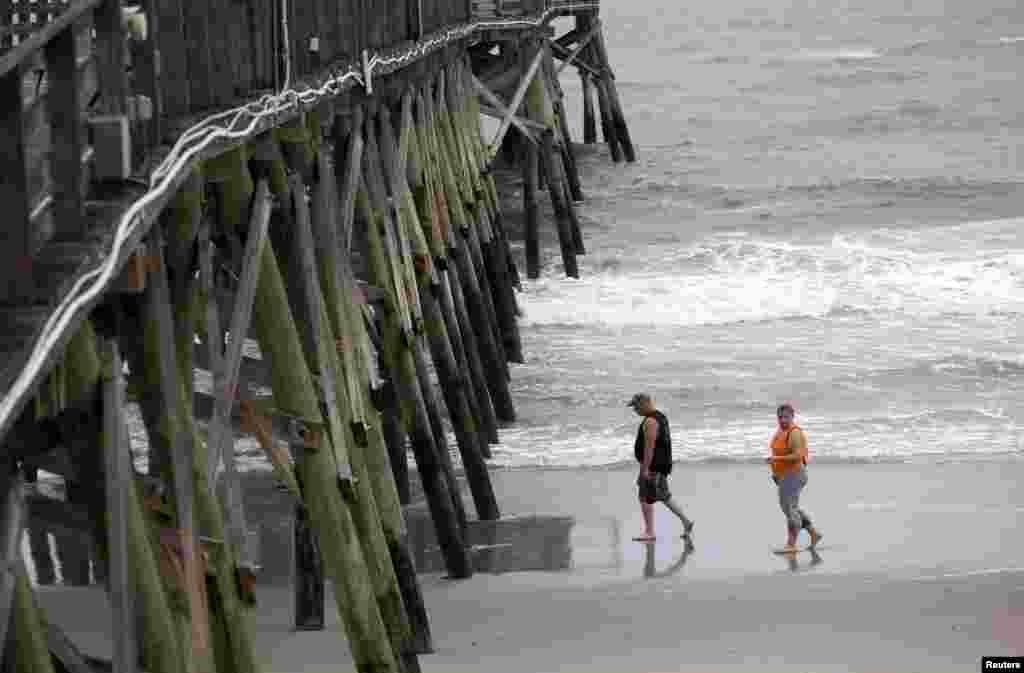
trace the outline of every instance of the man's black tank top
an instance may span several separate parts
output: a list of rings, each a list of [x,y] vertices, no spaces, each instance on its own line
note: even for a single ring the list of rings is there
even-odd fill
[[[655,411],[652,415],[658,423],[658,430],[651,467],[652,471],[667,475],[672,472],[672,457],[671,438],[668,419],[661,411]],[[645,443],[643,429],[646,417],[639,427],[635,443],[635,456],[637,461],[642,463]]]

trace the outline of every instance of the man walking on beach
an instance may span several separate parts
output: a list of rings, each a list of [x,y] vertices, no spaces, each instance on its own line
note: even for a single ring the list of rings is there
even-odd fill
[[[654,503],[661,502],[680,519],[684,526],[684,537],[689,537],[695,523],[686,517],[669,492],[667,477],[672,469],[671,436],[667,417],[656,408],[650,395],[637,392],[627,404],[639,415],[645,417],[638,430],[635,445],[635,457],[641,466],[637,482],[644,529],[643,533],[632,539],[643,542],[653,542],[656,538],[654,524]]]
[[[799,497],[808,480],[806,468],[808,452],[806,438],[801,428],[794,423],[795,413],[794,407],[786,402],[777,408],[778,429],[769,444],[773,455],[767,460],[771,466],[773,479],[778,487],[779,503],[787,521],[787,540],[782,552],[797,552],[796,542],[800,529],[807,529],[810,536],[810,547],[813,548],[823,536],[814,526],[809,516],[799,506]]]

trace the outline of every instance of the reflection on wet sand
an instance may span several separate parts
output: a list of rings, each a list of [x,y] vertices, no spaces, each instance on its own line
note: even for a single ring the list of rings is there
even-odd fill
[[[680,556],[674,563],[663,570],[657,571],[655,567],[655,544],[645,544],[645,554],[644,577],[649,579],[662,578],[670,576],[682,569],[689,557],[695,549],[693,542],[688,538],[684,540],[684,548]]]
[[[809,557],[807,561],[801,564],[800,559],[800,553],[796,552],[792,553],[781,554],[782,557],[786,559],[789,570],[793,572],[800,572],[809,570],[822,563],[823,560],[818,550],[813,548],[807,550]]]

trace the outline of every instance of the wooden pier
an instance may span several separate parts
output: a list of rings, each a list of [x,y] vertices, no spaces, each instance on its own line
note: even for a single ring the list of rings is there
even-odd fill
[[[98,671],[38,610],[21,554],[21,541],[36,515],[68,523],[103,566],[114,617],[112,671],[164,673],[258,672],[249,621],[261,559],[246,513],[235,451],[237,437],[254,436],[295,509],[295,628],[323,628],[324,578],[331,580],[354,660],[361,671],[416,671],[433,643],[404,523],[411,451],[448,576],[463,579],[475,571],[467,523],[501,519],[486,465],[503,424],[515,422],[509,363],[525,361],[516,320],[519,283],[493,170],[499,161],[523,171],[527,276],[540,274],[538,191],[544,187],[553,207],[564,271],[574,277],[585,245],[575,208],[584,199],[558,75],[575,66],[584,84],[584,143],[597,142],[590,92],[597,91],[604,140],[614,161],[635,159],[602,36],[598,2],[394,0],[373,7],[359,0],[202,0],[0,0],[0,201],[7,210],[0,232],[0,668],[6,672]],[[129,403],[141,415],[147,433],[148,469],[132,465],[126,420]],[[60,476],[67,497],[25,496],[39,469]],[[465,511],[445,425],[451,425],[474,508]],[[493,139],[481,136],[481,114],[501,120]],[[550,22],[574,16],[574,29],[558,38]],[[196,370],[208,372],[212,386],[198,386]]]

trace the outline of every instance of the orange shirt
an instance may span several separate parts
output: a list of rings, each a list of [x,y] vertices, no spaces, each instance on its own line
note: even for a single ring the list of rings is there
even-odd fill
[[[777,460],[772,461],[771,468],[774,475],[779,478],[791,473],[799,471],[801,464],[806,465],[808,454],[807,444],[805,434],[799,426],[792,424],[788,430],[777,430],[771,441],[770,446],[773,457],[777,458],[787,455],[790,447],[797,449],[803,458],[801,462],[785,462]]]

